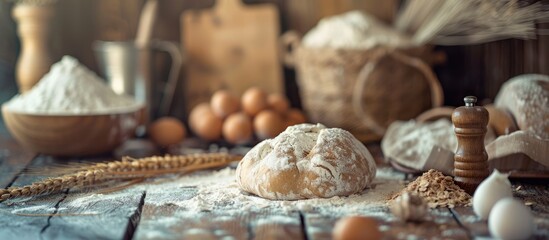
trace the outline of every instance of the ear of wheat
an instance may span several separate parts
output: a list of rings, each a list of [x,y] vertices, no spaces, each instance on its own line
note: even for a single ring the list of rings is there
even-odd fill
[[[4,189],[0,189],[0,202],[19,197],[27,197],[58,192],[74,187],[91,186],[113,180],[130,180],[157,176],[162,174],[177,173],[187,173],[192,171],[225,166],[234,161],[240,160],[240,157],[223,153],[209,153],[207,154],[201,154],[174,156],[158,156],[136,159],[125,157],[122,160],[95,164],[86,164],[82,166],[70,166],[65,169],[60,168],[62,172],[71,171],[73,172],[50,178],[21,187],[12,187]]]
[[[549,13],[548,6],[540,2],[531,3],[527,1],[507,0],[446,0],[442,1],[424,0],[406,0],[395,20],[394,26],[397,30],[411,35],[414,42],[419,45],[430,43],[440,45],[454,45],[477,44],[509,38],[531,39],[536,37],[536,22],[549,21]]]
[[[9,2],[15,2],[16,4],[23,5],[41,6],[57,4],[58,0],[9,0]]]

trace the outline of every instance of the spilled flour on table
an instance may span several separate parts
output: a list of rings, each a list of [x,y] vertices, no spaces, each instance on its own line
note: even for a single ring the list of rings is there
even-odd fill
[[[183,176],[171,176],[129,188],[122,191],[109,194],[96,194],[92,193],[69,195],[65,201],[70,208],[87,207],[95,203],[99,200],[104,201],[119,199],[119,195],[138,194],[144,191],[148,194],[144,204],[158,207],[165,206],[176,206],[185,210],[189,214],[204,212],[219,212],[227,215],[240,213],[244,211],[260,211],[267,210],[281,213],[295,211],[312,211],[330,214],[343,214],[355,212],[360,209],[384,206],[389,198],[403,188],[404,184],[398,179],[391,178],[390,174],[379,170],[378,177],[374,180],[371,188],[365,189],[362,193],[344,197],[321,198],[289,201],[275,201],[262,198],[243,192],[239,189],[235,179],[235,169],[228,167],[217,171],[205,171]]]
[[[173,181],[151,188],[147,189],[147,195],[151,194],[155,196],[155,202],[150,202],[150,204],[158,206],[167,205],[175,205],[187,209],[189,213],[209,211],[210,212],[219,211],[225,214],[237,214],[243,211],[257,211],[266,210],[283,212],[294,211],[317,211],[329,213],[334,213],[355,212],[361,208],[368,207],[381,206],[385,205],[389,197],[403,188],[403,184],[396,180],[383,179],[383,174],[375,180],[372,188],[364,191],[360,194],[352,195],[348,197],[335,197],[323,199],[321,198],[290,201],[275,201],[265,199],[242,192],[238,187],[235,178],[235,170],[230,168],[226,168],[211,174],[204,173],[183,177]],[[196,196],[187,199],[184,195],[178,194],[177,190],[186,187],[193,187],[187,191],[196,192]]]
[[[161,238],[183,232],[183,236],[200,239],[232,237],[238,239],[250,237],[238,235],[242,232],[222,233],[216,232],[219,227],[230,225],[229,229],[246,229],[249,221],[253,232],[260,232],[272,225],[280,225],[290,227],[300,227],[300,213],[306,213],[310,216],[326,216],[330,218],[336,218],[340,216],[358,214],[386,218],[391,216],[387,214],[386,204],[388,199],[404,187],[402,181],[391,175],[391,170],[383,169],[377,171],[377,176],[373,183],[372,188],[366,189],[361,193],[345,197],[335,197],[324,199],[312,199],[289,201],[277,201],[269,200],[245,193],[238,188],[235,177],[235,170],[231,168],[227,168],[214,172],[203,172],[174,179],[161,184],[156,187],[148,187],[146,202],[143,212],[150,217],[141,219],[143,227],[137,236],[142,238],[149,239]],[[331,225],[317,229],[309,227],[309,231],[324,231],[331,229]],[[185,222],[185,228],[181,227],[181,222]]]
[[[137,238],[153,239],[166,237],[184,231],[184,235],[208,238],[208,234],[219,238],[229,236],[246,239],[246,236],[238,236],[239,232],[228,232],[218,231],[219,226],[250,222],[257,229],[273,224],[295,226],[300,224],[299,217],[300,212],[333,217],[355,214],[382,217],[387,217],[387,200],[404,187],[404,183],[392,174],[390,169],[379,169],[371,187],[358,194],[347,197],[335,197],[324,199],[311,199],[291,201],[272,201],[241,192],[236,183],[234,168],[229,167],[216,171],[203,171],[181,176],[173,175],[155,179],[117,192],[101,194],[96,192],[74,193],[68,194],[64,200],[60,202],[56,214],[97,214],[84,217],[52,217],[52,224],[56,221],[70,221],[80,227],[85,226],[90,228],[101,226],[100,222],[114,222],[118,225],[125,225],[143,196],[145,196],[139,227],[136,233]],[[9,210],[13,214],[52,213],[55,202],[43,202],[38,198],[25,202],[10,202]],[[239,225],[228,229],[244,229],[247,227]],[[185,222],[185,229],[181,229],[181,222]],[[203,219],[207,219],[208,224],[204,224]]]

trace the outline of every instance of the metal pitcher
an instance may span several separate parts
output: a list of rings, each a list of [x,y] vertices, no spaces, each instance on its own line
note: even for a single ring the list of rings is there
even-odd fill
[[[167,115],[172,104],[180,71],[182,66],[182,54],[176,43],[164,41],[153,40],[149,48],[143,49],[138,49],[133,41],[96,41],[94,44],[94,50],[99,63],[99,67],[109,86],[118,94],[126,94],[134,97],[136,101],[145,103],[147,107],[147,113],[148,119],[152,120],[157,116]],[[160,51],[167,52],[172,59],[168,80],[160,82],[153,80],[151,76],[150,71],[152,64],[150,60],[150,55],[152,51]],[[156,106],[155,101],[154,100],[162,94],[160,106]]]

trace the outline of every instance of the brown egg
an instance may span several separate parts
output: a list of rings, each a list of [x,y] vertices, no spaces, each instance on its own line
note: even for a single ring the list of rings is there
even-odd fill
[[[267,100],[270,108],[280,113],[286,113],[286,111],[288,111],[290,105],[289,101],[286,97],[281,94],[275,93],[276,94],[271,94],[269,95]]]
[[[222,130],[222,119],[215,114],[208,103],[203,103],[196,106],[191,112],[189,118],[189,125],[192,131],[198,136],[203,139],[212,141],[220,139]]]
[[[222,130],[223,136],[227,141],[233,144],[241,144],[249,142],[253,136],[253,129],[251,117],[246,114],[242,112],[238,113],[234,113],[228,116],[226,120],[224,121]]]
[[[149,135],[152,141],[156,144],[160,146],[167,146],[175,144],[181,142],[186,135],[186,131],[184,126],[182,122],[176,118],[172,117],[162,117],[153,122],[149,127]]]
[[[194,127],[193,128],[194,123],[195,123],[201,119],[201,116],[208,112],[212,111],[211,108],[210,104],[206,102],[196,105],[191,111],[189,117],[189,126],[191,129],[191,131]]]
[[[255,87],[248,89],[243,95],[241,101],[244,112],[251,116],[254,116],[263,110],[267,108],[268,108],[267,97],[267,93],[262,90],[262,89]]]
[[[292,126],[298,124],[304,123],[306,122],[306,118],[302,111],[299,110],[295,108],[293,108],[287,111],[285,116],[286,126]]]
[[[382,239],[382,235],[378,228],[378,223],[374,218],[358,216],[348,216],[350,217],[345,217],[337,221],[332,232],[332,236],[334,240],[375,240]]]
[[[260,139],[274,138],[284,130],[286,126],[283,117],[277,112],[273,110],[262,110],[254,119],[254,129],[257,136]]]
[[[240,107],[240,103],[237,97],[226,90],[220,90],[215,92],[210,101],[211,107],[214,113],[219,117],[224,118],[233,113],[237,112]]]

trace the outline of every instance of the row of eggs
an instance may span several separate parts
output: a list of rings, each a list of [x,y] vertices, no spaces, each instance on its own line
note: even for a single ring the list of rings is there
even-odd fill
[[[261,140],[275,137],[289,126],[306,122],[305,116],[300,110],[290,107],[289,100],[281,94],[267,94],[263,89],[253,87],[244,92],[240,99],[227,90],[220,90],[214,93],[209,102],[200,103],[192,109],[188,120],[191,131],[200,138],[209,141],[216,141],[222,139],[232,144],[244,144],[252,142],[255,138]],[[152,123],[149,127],[149,136],[157,145],[166,146],[178,143],[187,135],[185,127],[181,121],[172,117],[163,117]]]

